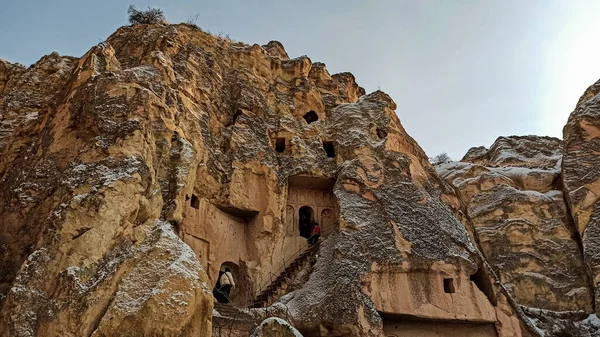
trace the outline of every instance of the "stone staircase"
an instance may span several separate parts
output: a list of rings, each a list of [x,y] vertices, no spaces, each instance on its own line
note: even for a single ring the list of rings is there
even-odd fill
[[[303,252],[279,274],[275,280],[270,284],[253,300],[249,306],[251,308],[259,308],[268,306],[284,295],[289,293],[290,281],[294,279],[310,259],[315,256],[319,246],[319,243],[312,245]]]
[[[239,337],[243,336],[246,337],[250,335],[250,333],[256,324],[254,317],[250,314],[228,304],[214,303],[214,310],[218,312],[218,315],[213,315],[212,322],[212,335],[216,337]]]

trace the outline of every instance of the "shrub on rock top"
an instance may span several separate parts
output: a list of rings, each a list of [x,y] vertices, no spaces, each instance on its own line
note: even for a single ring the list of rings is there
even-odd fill
[[[129,20],[130,24],[134,25],[141,24],[156,24],[161,23],[165,21],[164,13],[161,9],[148,7],[148,10],[137,10],[134,5],[130,5],[128,9]]]
[[[443,152],[431,158],[429,158],[431,164],[434,165],[438,165],[446,163],[453,161],[452,160],[447,153]]]

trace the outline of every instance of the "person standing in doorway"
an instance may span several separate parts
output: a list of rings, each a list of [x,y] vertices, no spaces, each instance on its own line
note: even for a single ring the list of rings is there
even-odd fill
[[[221,303],[229,303],[230,299],[229,297],[232,288],[235,288],[235,284],[233,276],[230,269],[227,267],[225,267],[225,271],[221,276],[219,280],[220,282],[220,292],[223,296],[225,301]]]
[[[309,237],[308,242],[309,244],[313,245],[318,242],[321,232],[320,227],[318,223],[314,223],[313,226],[312,235]]]

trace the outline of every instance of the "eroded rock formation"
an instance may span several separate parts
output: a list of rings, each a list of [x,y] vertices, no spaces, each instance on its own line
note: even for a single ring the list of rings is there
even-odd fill
[[[395,102],[382,91],[366,94],[350,73],[330,74],[323,63],[314,63],[306,56],[290,59],[280,42],[250,45],[212,36],[189,24],[125,26],[79,59],[51,54],[27,69],[0,61],[0,336],[208,336],[232,328],[223,305],[214,310],[212,292],[224,267],[231,269],[238,285],[227,296],[236,307],[273,304],[270,308],[230,310],[246,317],[235,334],[272,315],[284,317],[294,328],[277,319],[267,319],[255,333],[316,336],[427,336],[432,334],[508,337],[560,334],[553,321],[576,322],[578,331],[593,330],[593,288],[583,262],[595,271],[593,231],[589,231],[591,197],[581,196],[580,177],[565,165],[561,176],[562,141],[553,138],[525,137],[500,138],[490,149],[473,148],[461,162],[439,166],[440,178],[417,143],[406,133],[395,113]],[[307,261],[297,262],[315,221],[321,225],[323,238]],[[594,148],[565,136],[567,149],[577,156]],[[287,284],[281,271],[295,264],[302,267]],[[283,294],[270,295],[275,277]],[[574,224],[569,209],[581,210]],[[564,202],[563,189],[572,195]]]
[[[472,148],[461,161],[442,164],[437,167],[439,175],[453,187],[460,201],[459,212],[464,214],[463,221],[471,230],[483,253],[504,286],[521,306],[537,328],[548,336],[561,336],[569,332],[579,336],[594,336],[598,331],[594,318],[588,318],[594,311],[593,295],[594,289],[585,268],[580,237],[565,199],[561,162],[563,154],[563,142],[557,138],[528,136],[522,137],[499,137],[489,149],[482,147]]]
[[[598,94],[600,90],[600,81],[589,87],[580,99],[563,130],[565,144],[562,170],[566,200],[571,210],[575,226],[582,241],[586,265],[591,274],[592,281],[595,288],[596,313],[600,314],[600,291],[598,287],[600,283],[600,207],[599,199],[600,195],[600,158],[599,154],[600,146],[600,98]]]

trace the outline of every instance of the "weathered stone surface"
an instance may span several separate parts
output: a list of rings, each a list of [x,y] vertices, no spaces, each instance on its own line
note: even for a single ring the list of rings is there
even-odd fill
[[[560,312],[545,310],[530,308],[524,308],[524,312],[529,317],[535,328],[542,336],[556,337],[594,337],[599,335],[600,327],[600,321],[595,313],[588,314],[580,311],[574,312],[570,311]]]
[[[461,161],[468,162],[485,166],[509,166],[524,167],[551,168],[559,164],[562,156],[562,144],[561,140],[551,137],[529,136],[511,136],[509,137],[499,137],[492,145],[489,149],[482,147],[475,147],[470,149]]]
[[[285,321],[279,318],[271,317],[264,320],[256,330],[252,333],[251,337],[303,337],[295,328]]]
[[[0,93],[3,92],[7,84],[10,80],[26,70],[25,67],[19,64],[13,64],[4,60],[0,60]]]
[[[582,96],[563,130],[565,144],[562,170],[565,193],[575,225],[582,239],[586,266],[591,272],[595,289],[596,313],[600,313],[600,292],[598,288],[600,281],[600,213],[599,203],[600,187],[600,158],[598,154],[600,150],[600,99],[598,95],[600,83],[596,82],[594,85],[590,86]]]
[[[504,285],[519,304],[530,309],[527,314],[541,310],[547,312],[578,312],[586,318],[589,313],[593,312],[592,287],[585,269],[579,239],[563,196],[560,167],[562,146],[561,141],[555,138],[530,136],[520,137],[499,137],[489,150],[483,147],[470,149],[463,161],[438,165],[437,170],[441,177],[455,189],[468,227],[472,228],[474,236],[486,258]],[[539,326],[549,337],[562,335],[545,326]]]
[[[53,102],[54,97],[58,95],[68,79],[78,59],[71,57],[62,57],[55,52],[44,57],[25,71],[21,66],[12,65],[2,60],[0,64],[0,154],[7,145],[8,137],[24,123],[37,124],[41,120],[49,115],[47,111]],[[12,137],[15,142],[24,141],[23,137]]]
[[[237,286],[231,294],[236,305],[246,305],[306,243],[298,232],[299,205],[311,207],[311,215],[327,229],[307,283],[283,297],[273,307],[284,308],[297,329],[307,335],[334,336],[382,336],[397,316],[435,324],[442,332],[445,324],[483,331],[490,336],[522,336],[526,322],[510,295],[496,280],[465,227],[442,199],[454,198],[427,160],[426,154],[401,126],[393,100],[381,90],[367,95],[350,73],[329,74],[324,64],[314,63],[306,56],[290,59],[280,43],[272,42],[263,47],[218,38],[187,24],[124,27],[78,60],[51,55],[18,76],[9,79],[0,99],[1,105],[10,107],[11,125],[6,129],[0,162],[0,190],[2,304],[0,331],[3,336],[123,336],[210,336],[212,301],[209,294],[223,266],[234,268]],[[33,75],[52,84],[32,100],[26,96],[40,85],[20,85]],[[542,181],[522,178],[522,186],[553,186],[549,176]],[[36,108],[45,112],[35,123],[18,119]],[[563,238],[560,224],[551,223],[549,231]],[[559,207],[548,212],[557,218],[563,210]]]
[[[0,163],[1,187],[0,210],[1,228],[0,251],[2,283],[0,329],[1,336],[109,336],[117,334],[139,336],[163,335],[178,336],[210,334],[212,299],[205,274],[192,251],[174,234],[170,224],[163,222],[174,218],[169,215],[173,201],[168,198],[177,192],[191,175],[186,169],[186,142],[161,131],[173,126],[173,119],[156,113],[161,99],[145,87],[153,71],[122,69],[110,46],[104,44],[94,48],[80,59],[62,58],[55,54],[46,57],[19,76],[10,80],[0,99],[14,131],[2,141],[6,144]],[[39,109],[37,120],[21,119],[35,109]],[[155,148],[166,143],[166,156]],[[178,312],[177,319],[173,319],[172,312]]]

